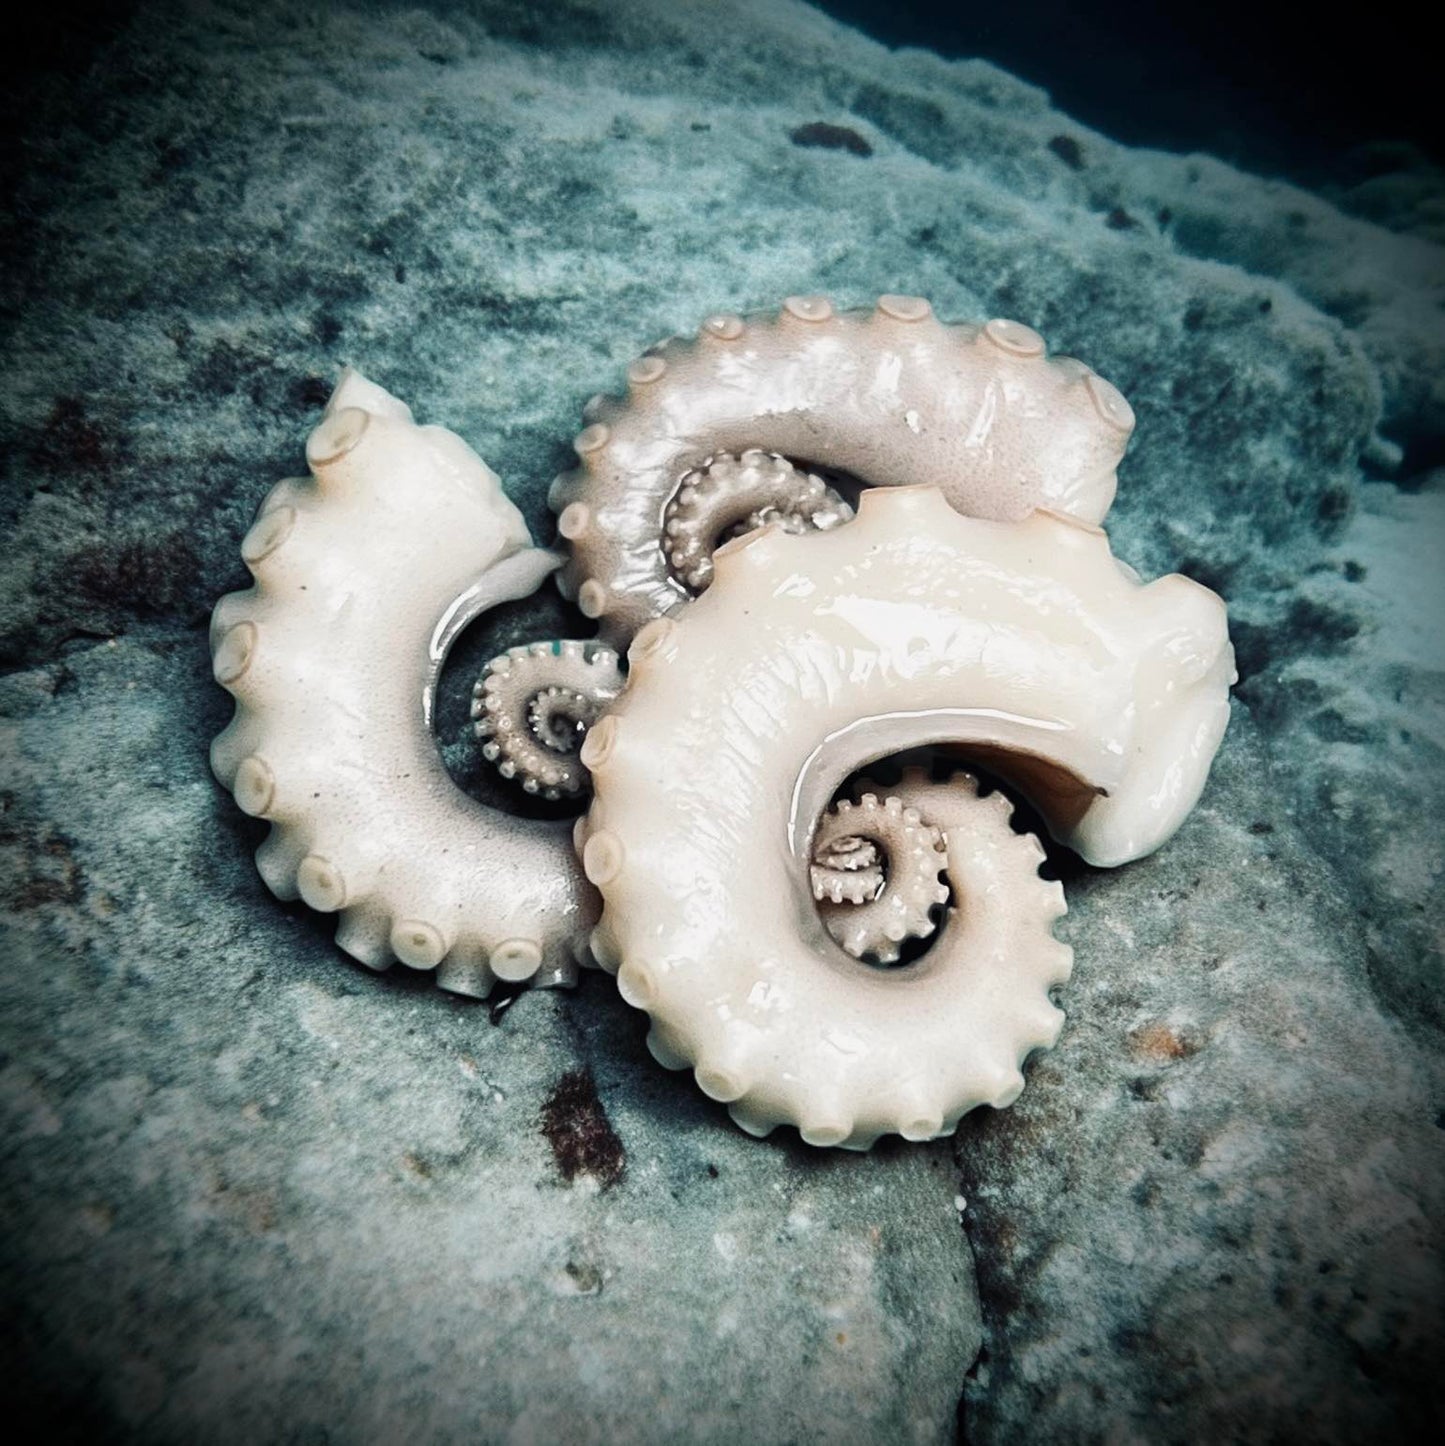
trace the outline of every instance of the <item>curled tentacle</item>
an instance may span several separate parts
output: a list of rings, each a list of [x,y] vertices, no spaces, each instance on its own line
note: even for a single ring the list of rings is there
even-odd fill
[[[241,549],[255,585],[219,599],[212,618],[214,676],[236,699],[235,717],[211,745],[212,769],[245,812],[272,824],[256,864],[274,894],[338,916],[337,942],[346,952],[376,970],[399,958],[456,992],[485,996],[498,978],[556,984],[574,981],[599,906],[577,865],[567,822],[521,818],[484,806],[459,790],[442,765],[432,730],[432,700],[447,651],[469,621],[497,604],[531,594],[557,566],[557,555],[532,548],[524,520],[488,467],[455,434],[436,426],[417,426],[405,404],[348,369],[306,445],[312,476],[280,483],[267,498]]]
[[[762,526],[775,524],[790,532],[829,528],[852,517],[852,508],[821,478],[799,468],[777,454],[750,448],[739,456],[726,453],[707,459],[686,473],[664,511],[663,541],[672,575],[694,596],[705,590],[712,578],[712,554],[717,545]]]
[[[664,513],[685,478],[721,453],[771,452],[800,469],[823,468],[865,486],[937,485],[957,511],[988,519],[1017,520],[1041,506],[1097,524],[1108,510],[1116,487],[1115,471],[1135,422],[1130,405],[1114,387],[1075,358],[1046,356],[1043,339],[1027,326],[998,318],[979,325],[941,323],[923,299],[883,295],[870,311],[836,311],[826,297],[789,297],[777,315],[709,316],[694,338],[670,338],[630,364],[627,397],[595,397],[583,413],[587,424],[574,440],[579,465],[555,479],[548,497],[571,555],[557,582],[614,646],[624,644],[648,619],[674,613],[694,595],[662,530]]]
[[[927,937],[935,928],[931,910],[947,901],[949,889],[939,881],[946,859],[941,833],[915,809],[891,794],[881,800],[875,792],[864,791],[855,803],[840,799],[819,823],[810,868],[810,883],[828,932],[851,956],[891,963],[898,959],[903,940]],[[848,865],[861,851],[856,844],[871,844],[882,859],[870,867],[850,869]],[[878,874],[875,890],[860,897],[854,880],[870,880]]]
[[[1219,598],[1177,575],[1144,584],[1117,567],[1103,532],[1043,511],[1014,524],[963,517],[933,488],[876,488],[863,493],[857,519],[839,529],[793,536],[767,528],[717,550],[713,586],[675,617],[654,619],[633,638],[627,687],[586,741],[595,794],[577,835],[585,870],[604,898],[592,950],[629,1003],[651,1014],[650,1049],[665,1066],[693,1068],[698,1085],[754,1134],[791,1122],[809,1143],[865,1148],[887,1131],[922,1139],[951,1131],[964,1111],[1016,1098],[1026,1055],[1053,1042],[1061,1019],[1047,992],[1067,976],[1071,955],[1047,930],[1063,909],[1062,889],[1038,877],[1039,845],[1009,828],[1007,800],[957,789],[958,823],[943,813],[952,797],[893,792],[944,832],[956,909],[922,957],[892,970],[866,966],[837,946],[820,919],[810,880],[819,819],[846,779],[882,758],[932,743],[971,754],[1032,798],[1054,834],[1096,864],[1118,864],[1162,845],[1195,802],[1227,720],[1232,657]]]
[[[516,779],[526,791],[552,800],[581,793],[588,785],[588,772],[578,756],[587,730],[615,699],[623,683],[616,652],[597,643],[569,640],[518,646],[492,660],[474,688],[471,711],[477,735],[484,740],[483,753],[505,777]]]

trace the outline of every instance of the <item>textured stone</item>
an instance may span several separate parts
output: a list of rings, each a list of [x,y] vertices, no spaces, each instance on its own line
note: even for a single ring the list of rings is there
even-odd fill
[[[74,1430],[121,1439],[947,1439],[960,1393],[969,1440],[1351,1440],[1425,1424],[1440,1367],[1442,765],[1445,663],[1439,638],[1445,396],[1438,182],[1344,198],[1397,232],[1209,159],[1125,150],[1052,109],[1043,93],[986,64],[889,51],[795,3],[564,0],[346,9],[226,2],[143,6],[87,67],[33,85],[15,202],[4,218],[0,650],[4,974],[0,976],[8,1377]],[[1148,573],[1181,566],[1229,597],[1241,664],[1235,721],[1199,813],[1159,857],[1105,876],[1061,857],[1079,963],[1063,1038],[1012,1110],[967,1121],[954,1148],[886,1149],[864,1160],[751,1141],[640,1048],[638,1023],[599,977],[572,996],[526,994],[497,1019],[401,972],[372,980],[332,948],[326,923],[269,898],[248,861],[257,833],[208,778],[204,750],[227,710],[209,679],[203,622],[216,594],[245,581],[236,546],[265,487],[302,466],[301,440],[345,361],[471,440],[547,538],[546,481],[568,462],[583,403],[659,335],[815,291],[852,306],[886,291],[929,296],[944,317],[1012,316],[1116,382],[1140,416],[1109,525],[1116,550]],[[459,778],[495,798],[465,723],[469,668],[530,635],[585,634],[583,620],[555,599],[507,608],[463,644],[440,710],[442,750]],[[967,1244],[972,1241],[988,1327],[983,1355]]]
[[[560,1440],[802,1438],[944,1440],[978,1335],[978,1312],[946,1145],[888,1149],[871,1161],[749,1140],[683,1078],[663,1074],[645,1053],[641,1024],[599,975],[574,994],[528,993],[501,1013],[444,995],[421,976],[372,978],[337,954],[324,922],[267,896],[248,857],[257,833],[204,775],[205,743],[224,715],[198,639],[153,637],[94,646],[0,683],[8,732],[0,770],[7,891],[0,1007],[8,1048],[0,1079],[5,1138],[7,1308],[20,1326],[6,1362],[12,1394],[109,1439]]]

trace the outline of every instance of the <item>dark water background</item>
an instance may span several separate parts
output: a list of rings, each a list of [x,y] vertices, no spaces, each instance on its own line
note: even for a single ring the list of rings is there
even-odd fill
[[[1408,155],[1381,142],[1405,142],[1439,165],[1445,158],[1441,112],[1445,83],[1440,46],[1426,43],[1423,18],[1431,7],[1393,4],[1331,7],[1226,0],[1204,5],[1134,3],[1082,4],[1056,0],[1019,0],[1015,3],[941,3],[937,0],[821,0],[820,8],[890,46],[921,46],[951,57],[983,57],[1049,91],[1056,105],[1117,141],[1178,151],[1203,150],[1256,172],[1282,176],[1308,185],[1347,184],[1410,162]]]
[[[1445,126],[1441,122],[1442,66],[1439,47],[1426,43],[1425,6],[1391,3],[1331,8],[1226,0],[1206,5],[1152,4],[1131,0],[1089,5],[1065,0],[1014,0],[1007,4],[944,0],[819,0],[821,9],[890,46],[921,46],[951,57],[983,57],[1048,90],[1056,104],[1082,122],[1126,144],[1208,152],[1252,170],[1316,186],[1345,185],[1426,161],[1445,165]],[[138,0],[52,0],[7,23],[7,44],[0,48],[0,124],[12,119],[29,84],[46,71],[81,68],[134,11]],[[309,0],[323,9],[331,0]]]

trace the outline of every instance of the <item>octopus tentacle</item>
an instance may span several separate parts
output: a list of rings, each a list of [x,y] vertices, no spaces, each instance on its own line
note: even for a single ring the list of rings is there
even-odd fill
[[[567,640],[518,646],[492,660],[474,687],[471,711],[477,736],[485,740],[482,752],[505,777],[517,779],[525,791],[553,800],[582,793],[588,785],[588,774],[578,755],[586,731],[616,698],[623,681],[616,652],[593,642]]]
[[[903,940],[928,937],[936,927],[930,911],[948,899],[948,889],[939,880],[946,861],[941,833],[914,808],[892,794],[880,799],[877,792],[863,791],[855,804],[846,798],[838,801],[819,823],[809,870],[814,899],[823,905],[819,911],[831,936],[854,958],[872,957],[885,964],[897,961]],[[841,846],[855,841],[873,843],[883,861],[863,870],[848,868],[858,850],[842,849],[842,868],[835,865]],[[871,893],[861,894],[857,884],[877,874],[877,884]]]
[[[790,297],[776,316],[709,316],[694,339],[670,338],[630,365],[626,398],[598,396],[583,411],[587,424],[574,440],[579,466],[556,478],[548,495],[571,555],[557,582],[613,645],[624,643],[648,619],[677,611],[693,595],[672,564],[662,529],[666,507],[684,478],[718,454],[760,449],[788,459],[800,470],[822,466],[869,486],[932,484],[966,515],[1015,521],[1044,506],[1097,524],[1108,510],[1116,487],[1115,471],[1134,425],[1132,408],[1114,387],[1072,357],[1046,357],[1044,341],[1027,326],[997,318],[981,326],[943,324],[923,299],[884,295],[871,311],[837,312],[824,297]]]
[[[707,459],[684,475],[664,511],[663,530],[671,575],[695,596],[705,590],[712,577],[712,553],[719,544],[772,522],[793,533],[811,528],[826,529],[852,517],[852,507],[820,478],[799,468],[779,455],[751,448],[739,455],[725,453]]]
[[[859,905],[877,898],[884,886],[886,875],[882,852],[874,840],[852,833],[819,841],[815,846],[810,867],[810,876],[815,900]]]
[[[245,812],[272,823],[256,863],[273,893],[338,915],[337,942],[370,968],[385,969],[394,959],[434,972],[442,987],[484,997],[496,980],[572,983],[599,906],[569,847],[569,823],[515,817],[475,802],[456,787],[442,765],[430,725],[437,678],[450,645],[470,620],[501,602],[530,594],[557,566],[557,555],[533,548],[525,523],[491,471],[453,432],[415,424],[404,403],[347,369],[306,447],[312,476],[273,488],[241,548],[255,585],[219,600],[212,619],[214,677],[236,698],[236,716],[211,745],[211,767]]]
[[[1045,511],[1013,524],[963,517],[933,487],[869,489],[853,522],[832,531],[790,535],[769,527],[717,550],[713,586],[676,617],[653,620],[632,641],[628,686],[586,739],[594,802],[576,835],[586,873],[604,898],[592,950],[628,1002],[652,1015],[652,1051],[666,1065],[692,1068],[698,1084],[755,1134],[791,1122],[810,1143],[864,1148],[886,1131],[921,1139],[951,1130],[963,1113],[981,1103],[1004,1106],[1019,1093],[1023,1058],[1054,1039],[1060,1019],[1046,992],[1068,974],[1070,954],[1042,925],[1063,911],[1062,890],[1037,878],[1038,848],[1008,827],[1004,800],[969,800],[975,834],[919,806],[946,835],[957,907],[942,937],[909,965],[881,971],[854,960],[832,940],[818,915],[809,878],[820,818],[845,779],[882,758],[922,744],[948,745],[984,763],[1033,798],[1052,833],[1095,863],[1116,864],[1160,846],[1194,804],[1227,721],[1232,662],[1222,604],[1210,591],[1175,575],[1145,585],[1118,568],[1102,531]],[[785,891],[776,887],[780,839],[790,864]]]

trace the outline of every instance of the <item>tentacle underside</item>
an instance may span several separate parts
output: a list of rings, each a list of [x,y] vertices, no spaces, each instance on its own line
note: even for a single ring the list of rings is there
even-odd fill
[[[846,502],[821,479],[797,468],[780,456],[754,449],[737,456],[723,454],[686,473],[665,508],[663,523],[664,543],[672,576],[694,595],[704,591],[711,579],[713,549],[731,538],[765,525],[779,525],[792,532],[832,527],[854,515]]]
[[[485,996],[496,978],[570,982],[599,906],[570,849],[569,823],[520,818],[483,806],[458,790],[441,763],[430,728],[431,693],[446,647],[467,617],[534,590],[556,565],[555,555],[532,549],[525,523],[485,464],[455,435],[439,427],[417,427],[403,403],[348,370],[307,446],[312,477],[281,482],[266,499],[241,551],[256,580],[252,588],[220,599],[212,626],[215,676],[236,697],[236,717],[212,745],[212,768],[244,810],[273,824],[256,862],[272,892],[339,915],[337,943],[365,965],[383,969],[394,960],[437,971],[438,982],[460,992]]]
[[[616,652],[592,642],[560,640],[515,647],[491,661],[474,688],[471,712],[477,735],[484,740],[483,753],[505,777],[516,779],[524,790],[552,800],[579,795],[588,788],[588,774],[578,755],[586,731],[613,701],[624,684]]]
[[[943,324],[921,298],[886,296],[869,312],[838,312],[822,297],[790,297],[777,316],[709,316],[694,339],[671,338],[630,365],[628,396],[593,398],[575,444],[580,466],[556,478],[549,495],[572,556],[557,580],[610,643],[625,643],[646,620],[673,612],[689,599],[660,542],[665,510],[684,476],[712,454],[764,448],[796,463],[836,470],[866,485],[934,484],[965,515],[1014,521],[1041,507],[1097,524],[1115,495],[1115,470],[1133,426],[1133,410],[1114,387],[1072,357],[1046,358],[1043,338],[1019,323],[996,319],[981,326]]]

